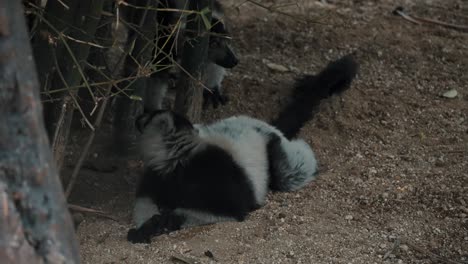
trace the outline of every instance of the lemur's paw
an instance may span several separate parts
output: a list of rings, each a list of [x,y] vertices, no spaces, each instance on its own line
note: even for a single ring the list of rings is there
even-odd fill
[[[207,109],[210,104],[212,105],[215,110],[220,104],[222,105],[226,105],[229,100],[228,96],[224,95],[225,94],[220,93],[219,89],[215,88],[216,89],[210,90],[212,91],[204,90],[203,95],[204,102],[203,103],[203,109]]]
[[[151,237],[143,232],[141,232],[137,229],[133,228],[129,230],[127,234],[127,240],[132,243],[142,243],[147,244],[151,243]]]

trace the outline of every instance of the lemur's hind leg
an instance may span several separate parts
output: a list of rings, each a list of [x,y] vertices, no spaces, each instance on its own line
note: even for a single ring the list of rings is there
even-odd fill
[[[137,228],[133,228],[128,231],[127,238],[128,241],[134,243],[151,243],[151,238],[157,236],[175,231],[181,229],[186,221],[186,217],[184,215],[175,213],[173,210],[163,210],[160,215],[155,215],[150,218],[144,224]]]
[[[127,235],[127,240],[133,243],[151,243],[151,238],[157,236],[179,230],[183,228],[206,225],[221,222],[239,221],[243,220],[228,216],[217,215],[212,213],[189,209],[183,209],[179,208],[174,210],[163,210],[158,214],[154,215],[139,227],[130,229]]]

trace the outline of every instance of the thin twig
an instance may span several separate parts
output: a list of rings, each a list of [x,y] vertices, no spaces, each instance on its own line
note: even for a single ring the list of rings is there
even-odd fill
[[[97,82],[90,84],[91,88],[92,87],[107,85],[114,83],[117,84],[122,82],[129,81],[138,78],[142,76],[129,76],[131,77],[127,77],[116,80],[109,81]],[[68,87],[55,89],[50,91],[45,91],[40,94],[48,95],[57,93],[65,91],[69,90],[67,89],[73,90],[83,88],[85,88],[85,85],[75,85],[77,86],[72,86]]]
[[[67,5],[61,0],[56,0],[63,6],[64,6],[65,9],[69,10],[70,9],[68,5]]]
[[[78,109],[86,123],[92,131],[94,131],[94,127],[93,126],[87,118],[75,96],[73,91],[68,90],[70,96],[74,102],[75,107]],[[68,84],[65,79],[60,69],[56,56],[55,51],[52,52],[57,72],[60,78],[65,86],[68,87]]]
[[[467,31],[468,30],[468,26],[460,25],[449,23],[442,21],[428,18],[420,17],[408,14],[405,12],[403,7],[399,6],[392,12],[397,15],[398,15],[407,20],[411,22],[416,24],[421,25],[421,23],[432,24],[443,26],[449,28],[465,31]]]
[[[91,46],[104,49],[105,47],[101,45],[96,44],[91,42],[84,41],[76,39],[63,33],[62,32],[62,36],[73,41],[81,44],[85,44]]]
[[[69,102],[71,98],[69,96],[65,96],[62,101],[63,102],[61,112],[57,123],[56,128],[54,132],[54,136],[52,142],[52,149],[55,153],[56,145],[58,140],[58,136],[62,126],[64,122],[65,114],[69,105]]]
[[[306,22],[323,25],[328,25],[328,24],[321,22],[308,19],[303,17],[304,18],[299,18],[295,15],[279,10],[278,10],[272,6],[267,6],[259,2],[252,0],[247,0],[245,1],[272,12],[270,13],[275,13],[286,16],[294,20],[301,22]]]
[[[190,14],[200,14],[200,12],[195,10],[180,9],[168,8],[160,8],[149,6],[138,6],[130,4],[122,0],[120,0],[116,3],[119,5],[122,5],[136,9],[142,9],[148,11],[148,10],[160,12],[176,12]]]
[[[69,209],[75,211],[83,212],[86,213],[90,213],[98,215],[102,217],[110,219],[114,221],[118,222],[118,219],[114,217],[103,211],[89,208],[84,207],[72,204],[68,204]]]
[[[397,7],[393,12],[393,14],[401,16],[404,19],[418,25],[420,25],[422,24],[418,21],[414,19],[410,16],[404,12],[402,7]]]
[[[412,17],[417,20],[423,22],[431,24],[434,24],[450,28],[460,30],[464,30],[462,31],[468,30],[468,26],[460,25],[449,23],[443,21],[427,18],[420,17],[416,16],[413,15]]]

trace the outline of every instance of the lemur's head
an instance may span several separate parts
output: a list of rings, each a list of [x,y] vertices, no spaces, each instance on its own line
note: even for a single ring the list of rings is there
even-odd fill
[[[191,122],[182,116],[172,111],[166,110],[157,110],[152,112],[143,114],[137,118],[136,122],[136,126],[139,131],[143,134],[149,134],[155,136],[160,136],[164,137],[175,134],[179,132],[188,131],[192,131],[194,128]]]
[[[224,23],[220,19],[213,15],[212,20],[212,25],[210,38],[209,42],[208,57],[210,61],[224,68],[233,68],[238,64],[239,60],[230,45],[231,40],[228,32],[226,28]]]
[[[141,133],[140,146],[142,153],[145,167],[158,171],[164,175],[173,171],[179,163],[183,161],[191,150],[197,146],[196,131],[190,121],[180,115],[168,110],[159,110],[149,113],[145,113],[137,118],[136,125],[138,129]]]

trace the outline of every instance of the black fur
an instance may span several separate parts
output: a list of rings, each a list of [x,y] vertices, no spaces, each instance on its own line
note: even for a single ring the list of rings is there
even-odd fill
[[[230,40],[229,37],[229,33],[224,23],[217,18],[213,17],[212,20],[212,26],[210,30],[210,34],[209,47],[210,45],[209,53],[209,58],[218,65],[224,68],[229,69],[233,68],[239,63],[239,59],[232,49],[230,48],[229,44]],[[220,57],[221,56],[214,56],[210,54],[210,52],[215,51],[220,49],[223,50],[224,56]]]
[[[139,116],[136,121],[136,126],[140,133],[142,133],[144,128],[150,123],[153,117],[161,113],[163,113],[167,111],[165,110],[157,110],[150,112],[146,112]],[[176,130],[193,129],[193,124],[189,121],[184,117],[174,112],[172,112],[174,122],[174,126]]]
[[[348,89],[353,79],[357,73],[358,66],[350,54],[336,61],[332,62],[321,72],[317,75],[308,75],[298,80],[295,86],[292,96],[292,100],[283,108],[278,116],[271,124],[283,132],[286,138],[290,139],[295,137],[304,123],[311,119],[314,113],[321,100],[326,98],[334,94],[338,94]]]
[[[160,175],[151,169],[147,168],[144,176],[137,190],[137,197],[150,197],[159,208],[170,211],[179,208],[189,208],[222,216],[232,217],[240,221],[244,220],[247,214],[258,206],[252,201],[255,201],[253,191],[247,181],[248,178],[243,170],[226,151],[214,145],[208,145],[204,151],[191,156],[168,175]]]
[[[270,138],[267,145],[267,149],[269,168],[269,172],[270,176],[269,181],[269,186],[270,190],[277,191],[281,189],[277,186],[279,186],[279,182],[281,178],[281,177],[282,176],[277,174],[277,170],[274,169],[274,164],[279,160],[281,160],[287,158],[287,156],[282,149],[280,143],[281,145],[281,138],[277,135],[273,133],[272,132],[269,136]]]
[[[210,91],[206,89],[203,90],[203,99],[204,97],[203,104],[203,110],[207,109],[210,103],[213,107],[215,110],[220,104],[225,106],[228,101],[229,101],[229,97],[221,93],[219,88],[216,87]]]
[[[160,215],[155,215],[144,223],[139,229],[134,228],[130,229],[127,234],[127,240],[133,243],[151,243],[151,237],[169,233],[180,229],[182,225],[186,220],[184,216],[179,215],[175,214],[170,210],[163,210]]]

